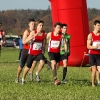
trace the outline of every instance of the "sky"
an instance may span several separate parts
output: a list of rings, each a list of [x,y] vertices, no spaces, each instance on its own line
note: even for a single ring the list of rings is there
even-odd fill
[[[0,0],[0,11],[5,10],[10,10],[19,9],[17,10],[22,9],[47,9],[49,5],[50,5],[49,0]],[[90,8],[95,8],[100,9],[100,0],[87,0],[87,7]]]

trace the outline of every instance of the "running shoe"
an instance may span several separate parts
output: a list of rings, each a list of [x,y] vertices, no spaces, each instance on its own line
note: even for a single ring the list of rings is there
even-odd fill
[[[37,82],[41,82],[40,76],[38,75],[36,75],[36,78]]]
[[[56,85],[60,85],[62,83],[58,80],[55,80],[54,84]]]
[[[20,84],[24,85],[25,84],[25,80],[23,79],[22,78],[22,83]]]
[[[15,82],[16,83],[18,83],[19,82],[19,78],[16,77]]]
[[[64,79],[60,82],[64,84],[67,83],[66,79]]]
[[[33,74],[31,73],[29,73],[30,80],[33,81]]]
[[[100,86],[100,80],[98,83],[98,86]]]

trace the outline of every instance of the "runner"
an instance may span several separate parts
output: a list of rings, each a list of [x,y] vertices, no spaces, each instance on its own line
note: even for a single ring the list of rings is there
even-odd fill
[[[49,39],[48,52],[49,57],[51,62],[52,71],[54,79],[54,84],[56,85],[60,85],[61,83],[57,78],[57,67],[59,66],[60,56],[60,49],[62,40],[65,42],[63,42],[65,47],[65,51],[67,51],[67,47],[66,42],[64,38],[62,33],[60,32],[61,28],[61,23],[58,22],[54,24],[54,31],[53,32],[49,32],[47,35],[47,39]]]
[[[71,35],[67,34],[67,30],[68,28],[67,24],[62,24],[62,29],[61,27],[62,33],[63,34],[65,39],[66,39],[67,47],[67,53],[66,53],[64,45],[62,44],[60,51],[61,58],[60,59],[63,63],[63,68],[64,66],[63,70],[63,74],[62,83],[66,83],[66,80],[67,68],[68,57],[70,54],[70,36]]]
[[[20,82],[19,81],[19,79],[20,73],[21,73],[24,66],[26,62],[28,56],[28,52],[30,47],[30,44],[31,43],[28,42],[24,43],[24,44],[21,56],[20,62],[20,66],[18,68],[16,77],[15,82],[16,83]],[[31,36],[30,31],[31,33],[34,29],[35,25],[35,20],[33,19],[29,19],[28,25],[29,27],[30,28],[26,29],[23,35],[23,41],[27,41],[27,38],[29,38],[29,40]]]
[[[41,29],[43,29],[44,21],[40,20],[39,19],[36,23],[37,27],[36,25],[36,31],[32,31],[31,34],[30,40],[28,37],[23,43],[29,43],[27,42],[31,41],[29,52],[29,55],[27,61],[27,65],[24,70],[22,78],[22,84],[24,84],[26,75],[30,69],[32,65],[33,61],[40,61],[38,67],[38,69],[36,73],[37,81],[40,82],[40,78],[39,74],[42,69],[44,65],[44,57],[43,53],[45,50],[45,43],[46,33]]]
[[[96,71],[97,69],[100,75],[100,21],[99,20],[95,20],[94,23],[94,28],[93,32],[92,32],[88,35],[87,42],[87,47],[89,50],[89,56],[90,64],[92,68],[92,76],[91,74],[92,82],[92,87],[95,87],[95,79]]]

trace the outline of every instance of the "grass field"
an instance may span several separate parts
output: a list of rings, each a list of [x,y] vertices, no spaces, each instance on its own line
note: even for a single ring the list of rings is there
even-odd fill
[[[32,83],[30,80],[28,74],[26,78],[26,83],[23,85],[19,84],[21,83],[21,79],[22,75],[21,73],[20,79],[20,83],[17,84],[14,82],[17,70],[19,63],[15,61],[18,57],[18,50],[16,49],[12,49],[8,48],[10,49],[5,50],[7,49],[2,50],[2,54],[0,58],[0,100],[100,100],[100,86],[92,87],[91,86],[91,82],[90,78],[91,72],[90,72],[88,67],[68,67],[67,83],[66,84],[62,84],[58,86],[55,86],[53,82],[52,74],[51,70],[47,70],[47,65],[45,65],[41,73],[40,72],[42,82],[41,83],[37,83],[35,77],[35,69],[33,76],[34,74],[34,80]],[[61,67],[58,71],[58,77],[60,81],[62,78],[62,69]]]

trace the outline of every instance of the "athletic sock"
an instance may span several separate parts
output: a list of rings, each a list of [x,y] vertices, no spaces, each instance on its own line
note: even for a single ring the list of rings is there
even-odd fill
[[[22,77],[22,82],[24,82],[25,81]]]
[[[57,79],[57,77],[55,77],[54,80],[55,82]]]
[[[68,67],[64,67],[63,70],[63,80],[66,78],[67,68]]]
[[[40,75],[37,73],[36,71],[36,75]]]

